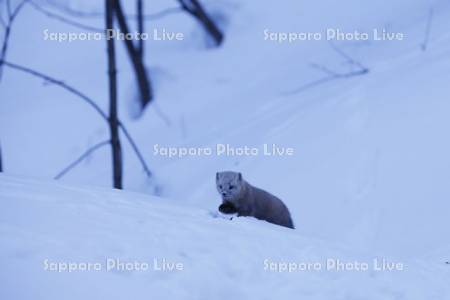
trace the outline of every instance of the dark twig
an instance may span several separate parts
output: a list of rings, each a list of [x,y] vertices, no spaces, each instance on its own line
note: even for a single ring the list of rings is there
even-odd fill
[[[433,7],[432,6],[429,10],[426,26],[424,40],[421,46],[422,51],[426,51],[426,48],[427,50],[430,35],[432,22],[434,13]]]
[[[29,1],[29,3],[34,9],[48,17],[51,18],[55,19],[59,21],[78,28],[84,30],[95,32],[104,33],[104,30],[102,29],[87,25],[74,21],[54,13],[43,8],[39,5],[33,2],[34,1]]]
[[[369,69],[359,62],[355,60],[332,43],[330,43],[331,47],[335,51],[341,56],[346,59],[346,61],[352,65],[357,66],[357,70],[344,73],[339,73],[332,70],[324,66],[317,64],[311,64],[312,67],[317,69],[327,74],[328,76],[319,79],[305,84],[302,86],[291,91],[285,92],[286,95],[297,94],[322,84],[324,84],[333,80],[342,79],[347,79],[352,77],[364,75],[368,73]]]
[[[346,79],[357,76],[360,76],[368,73],[368,71],[364,69],[365,70],[360,70],[352,72],[341,74],[332,75],[313,81],[302,86],[294,90],[283,93],[287,95],[293,94],[297,94],[305,91],[316,86],[326,83],[333,80],[340,79]]]
[[[7,52],[9,39],[10,34],[11,30],[10,22],[9,21],[5,28],[4,41],[3,41],[1,50],[0,55],[0,80],[1,80],[3,72],[3,62]]]
[[[91,155],[94,152],[102,147],[110,144],[110,140],[106,140],[95,145],[87,150],[80,156],[61,171],[53,178],[57,180],[60,179],[65,175],[71,170],[74,168],[85,159]]]
[[[10,20],[11,18],[12,13],[10,0],[6,0],[6,5],[7,13]]]
[[[2,156],[2,150],[1,152],[2,148],[1,150],[1,143],[0,146],[0,172],[3,172]]]
[[[140,34],[144,33],[143,10],[144,10],[143,5],[143,0],[137,0],[137,26],[139,34]],[[144,50],[144,41],[143,39],[139,39],[138,42],[138,46],[137,51],[142,61],[143,58]]]
[[[310,64],[311,67],[319,70],[329,75],[333,76],[340,75],[337,72],[333,71],[322,65],[316,64],[317,63],[314,63]]]
[[[0,79],[1,81],[3,67],[3,63],[1,63],[5,60],[8,48],[9,39],[13,22],[23,7],[28,1],[29,0],[24,0],[20,2],[14,10],[11,9],[10,1],[8,0],[6,2],[8,17],[7,22],[5,22],[2,18],[2,23],[4,23],[5,32],[4,34],[4,38],[1,49],[0,54]]]
[[[28,0],[24,0],[18,4],[16,8],[12,11],[10,0],[6,0],[7,19],[6,23],[0,15],[0,19],[1,23],[5,30],[4,35],[4,39],[2,43],[0,55],[0,81],[3,73],[3,67],[4,63],[3,63],[7,53],[9,39],[13,22],[26,2]],[[0,147],[0,172],[3,172],[2,153]]]
[[[55,79],[49,76],[29,68],[12,63],[5,61],[0,61],[0,65],[2,63],[6,66],[16,70],[21,71],[42,79],[53,84],[57,85],[82,99],[86,102],[106,121],[108,121],[108,117],[96,103],[90,98],[83,93],[60,80]]]
[[[79,18],[104,18],[104,12],[87,12],[76,10],[61,4],[57,4],[52,2],[47,3],[62,12],[69,15]],[[160,19],[169,15],[183,12],[183,9],[180,7],[171,7],[155,13],[149,14],[144,14],[142,18],[146,21],[154,21]],[[138,14],[127,14],[124,16],[128,19],[138,19]]]
[[[21,66],[4,61],[4,65],[13,69],[24,72],[39,78],[43,79],[64,89],[69,92],[74,94],[85,101],[108,123],[108,117],[94,101],[81,92],[74,88],[64,83],[63,81],[55,79],[49,76],[34,70]],[[118,118],[118,125],[126,137],[129,142],[142,165],[146,173],[150,178],[151,174],[152,174],[145,161],[136,144],[127,129],[122,122]]]
[[[142,166],[144,171],[148,177],[152,177],[152,173],[148,167],[142,155],[139,150],[139,149],[129,133],[126,127],[119,121],[119,126],[122,131],[129,142],[131,146]]]
[[[29,0],[24,0],[20,2],[9,16],[11,21],[13,21],[16,17],[22,8],[28,1]],[[9,2],[10,1],[6,2],[9,3]]]
[[[359,62],[354,59],[347,54],[342,50],[336,46],[333,42],[330,42],[330,44],[331,48],[341,56],[346,59],[349,64],[357,66],[359,69],[364,70],[367,72],[369,71],[368,68],[367,68]]]
[[[78,18],[100,18],[104,19],[105,15],[104,11],[88,12],[80,11],[72,8],[66,5],[61,3],[57,3],[56,1],[50,1],[46,0],[47,4],[64,13]]]
[[[204,9],[202,5],[196,0],[178,0],[183,10],[190,14],[200,22],[204,28],[213,39],[216,45],[216,46],[220,46],[224,38],[223,34],[207,13]]]
[[[159,12],[152,14],[145,14],[144,16],[144,20],[149,21],[154,21],[169,15],[182,12],[183,11],[181,7],[171,7],[173,8],[168,8]],[[137,16],[129,15],[127,16],[129,17],[134,18]]]

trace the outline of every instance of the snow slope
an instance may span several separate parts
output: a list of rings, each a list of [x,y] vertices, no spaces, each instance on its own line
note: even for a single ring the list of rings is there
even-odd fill
[[[427,258],[401,261],[405,270],[389,271],[349,271],[323,270],[281,272],[266,270],[264,262],[323,263],[328,259],[337,259],[347,262],[371,262],[374,257],[315,238],[303,236],[297,231],[246,218],[233,219],[213,218],[208,211],[174,205],[163,199],[134,193],[87,187],[77,187],[0,175],[0,227],[1,299],[125,299],[291,299],[295,298],[318,299],[447,299],[450,294],[448,283],[450,272],[448,266],[435,258]],[[103,266],[97,270],[84,271],[80,269],[53,271],[44,269],[46,259],[48,264],[68,262],[75,263],[99,263]],[[106,269],[106,259],[117,259],[123,262],[150,263],[150,269],[128,271],[112,265]],[[161,267],[162,261],[182,263],[182,271],[153,270],[154,258]]]
[[[66,296],[120,296],[132,292],[140,296],[164,291],[179,299],[194,289],[194,298],[224,296],[272,298],[288,299],[297,294],[313,299],[448,299],[450,295],[441,283],[448,281],[449,239],[450,233],[448,180],[450,176],[449,105],[450,37],[448,33],[449,1],[365,1],[273,2],[221,0],[204,2],[226,31],[226,41],[220,49],[205,50],[203,30],[185,14],[174,14],[150,23],[147,27],[183,32],[187,38],[181,42],[147,42],[147,63],[158,97],[138,121],[128,115],[135,95],[132,72],[123,47],[118,46],[120,116],[135,138],[156,177],[149,182],[128,145],[124,143],[126,193],[99,189],[111,186],[110,153],[106,147],[97,152],[61,180],[65,185],[90,187],[78,188],[25,179],[48,180],[86,149],[108,137],[108,129],[89,107],[63,90],[6,68],[0,87],[0,136],[6,175],[0,178],[1,210],[2,265],[8,266],[0,275],[8,283],[1,294],[41,292],[47,300],[67,289]],[[11,39],[8,59],[55,76],[89,94],[103,109],[107,109],[105,41],[61,43],[42,41],[44,29],[61,32],[79,30],[42,15],[28,6],[18,18]],[[220,203],[213,181],[216,170],[240,170],[248,181],[279,196],[288,205],[297,228],[295,232],[253,220],[225,220],[209,216]],[[371,70],[366,75],[328,82],[296,94],[294,90],[327,75],[310,64],[319,64],[341,74],[355,69],[325,41],[290,43],[265,42],[263,31],[322,31],[328,27],[364,31],[379,27],[407,34],[403,42],[338,42],[334,45]],[[108,256],[150,260],[157,256],[183,261],[187,270],[177,273],[131,272],[57,274],[42,271],[42,259],[95,260]],[[370,260],[375,256],[408,263],[407,271],[395,273],[309,272],[273,274],[262,271],[264,258],[292,261],[322,260],[330,256],[350,260]],[[169,158],[153,154],[154,145],[173,147],[214,147],[218,143],[259,148],[271,143],[296,150],[291,157],[245,156],[196,156]],[[61,2],[83,11],[102,11],[103,2],[72,0]],[[421,51],[430,6],[434,11],[427,52]],[[148,13],[155,13],[174,4],[161,0],[147,6]],[[102,27],[102,19],[79,19],[86,24]],[[144,196],[153,193],[157,183],[159,198]],[[61,289],[50,286],[50,281],[60,282]],[[30,289],[15,288],[26,282]],[[134,9],[129,1],[126,10]]]

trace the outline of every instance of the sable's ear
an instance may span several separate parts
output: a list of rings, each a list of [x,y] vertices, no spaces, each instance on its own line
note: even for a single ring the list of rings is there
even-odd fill
[[[220,173],[216,172],[216,181],[220,180],[219,179],[219,174]]]
[[[242,181],[242,175],[239,171],[238,176],[238,180],[241,181]]]

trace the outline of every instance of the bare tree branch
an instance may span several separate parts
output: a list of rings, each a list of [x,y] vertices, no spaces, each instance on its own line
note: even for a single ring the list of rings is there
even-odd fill
[[[329,75],[333,76],[340,75],[337,72],[333,71],[322,65],[316,64],[317,63],[314,63],[310,64],[311,67],[319,70]]]
[[[369,71],[368,68],[363,65],[362,64],[351,57],[342,50],[336,46],[333,42],[330,41],[330,45],[332,49],[345,59],[346,59],[349,64],[354,65],[361,69],[361,70],[365,70],[367,72]]]
[[[3,72],[3,62],[7,52],[9,39],[10,34],[11,30],[11,24],[12,23],[8,22],[5,28],[4,41],[3,39],[2,47],[0,53],[0,80],[1,80]]]
[[[75,160],[66,167],[61,171],[53,178],[57,180],[60,179],[70,171],[74,168],[85,159],[90,156],[94,152],[102,147],[110,144],[110,140],[106,140],[95,145],[87,150]]]
[[[291,91],[284,92],[285,95],[297,94],[322,84],[324,84],[333,80],[342,79],[347,79],[352,77],[364,75],[368,73],[369,69],[359,62],[355,60],[332,43],[330,43],[332,49],[338,53],[338,54],[346,59],[346,61],[352,65],[357,66],[357,70],[344,73],[340,73],[333,71],[326,67],[318,64],[311,64],[311,67],[315,68],[327,74],[328,76],[313,81],[305,84]]]
[[[102,18],[102,20],[105,16],[105,12],[103,11],[89,12],[80,11],[72,8],[62,3],[58,3],[61,1],[52,1],[46,0],[47,4],[60,11],[66,14],[71,15],[78,18]]]
[[[8,48],[9,39],[13,22],[23,7],[28,1],[29,0],[24,0],[19,3],[16,8],[12,11],[10,3],[10,1],[8,0],[6,2],[7,7],[8,19],[4,26],[5,29],[4,38],[1,49],[0,54],[0,81],[2,77],[2,74],[3,66],[2,61],[4,61],[5,60]],[[3,20],[2,18],[2,22],[4,22]]]
[[[143,10],[144,10],[143,5],[143,0],[137,0],[137,26],[139,34],[140,34],[144,33]],[[141,60],[143,59],[144,49],[144,43],[143,39],[139,39],[138,42],[138,46],[137,50],[139,57],[140,55]]]
[[[9,39],[13,22],[19,13],[23,6],[28,0],[24,0],[18,4],[16,8],[12,12],[11,4],[9,0],[6,1],[7,18],[8,18],[6,23],[0,15],[0,20],[5,30],[4,34],[4,38],[1,49],[0,54],[0,81],[3,73],[3,62],[6,56],[8,47]],[[0,172],[4,171],[3,170],[2,157],[1,147],[0,150]]]
[[[427,20],[425,32],[424,40],[421,46],[422,51],[426,51],[428,45],[431,28],[434,12],[433,7],[430,7]]]
[[[48,17],[78,28],[84,30],[95,32],[104,33],[104,30],[102,29],[87,25],[74,21],[49,11],[43,8],[39,5],[33,2],[34,1],[29,1],[29,3],[34,9]]]
[[[97,104],[89,97],[77,89],[67,84],[61,80],[56,79],[40,72],[17,64],[11,63],[5,60],[9,37],[12,23],[25,3],[28,3],[28,0],[24,0],[11,12],[10,7],[8,10],[8,23],[5,23],[5,38],[3,42],[2,49],[0,56],[0,73],[2,66],[6,66],[12,69],[23,72],[42,79],[47,82],[54,84],[75,95],[85,101],[89,105],[107,122],[109,122],[109,118]],[[131,146],[142,166],[147,176],[151,177],[152,173],[148,167],[134,140],[123,123],[117,118],[117,126],[121,129]],[[111,142],[109,140],[104,142],[100,143],[90,149],[74,162],[57,175],[56,179],[61,177],[74,167],[88,155],[102,146]],[[40,8],[34,3],[30,1],[30,4],[36,9]],[[40,11],[49,16],[50,12],[41,9]],[[1,151],[0,153],[0,171],[2,170]],[[74,26],[83,25],[74,23]],[[9,0],[6,4],[10,6]],[[63,21],[62,16],[59,20]],[[4,23],[2,18],[2,24]]]
[[[21,1],[10,15],[10,20],[13,21],[16,17],[22,8],[27,2],[28,4],[28,0],[25,0]]]
[[[217,26],[206,12],[200,3],[196,0],[178,0],[183,10],[190,14],[198,20],[213,39],[217,46],[220,46],[224,38],[223,34]]]
[[[2,155],[2,152],[1,145],[0,143],[0,172],[3,172]]]
[[[313,81],[291,91],[288,91],[283,94],[287,95],[296,94],[300,93],[317,86],[328,82],[333,80],[340,79],[347,79],[352,77],[364,75],[368,73],[368,71],[366,70],[357,70],[359,71],[349,72],[350,73],[332,75]]]
[[[134,141],[131,136],[127,129],[123,124],[123,123],[119,121],[119,126],[127,139],[136,155],[142,166],[144,171],[149,178],[152,177],[152,173],[148,167],[142,155],[139,150],[139,149]]]
[[[0,23],[2,26],[2,27],[6,29],[7,24],[6,23],[3,19],[1,15],[0,16]]]
[[[104,18],[104,12],[86,12],[74,9],[66,6],[62,4],[58,4],[51,2],[47,3],[52,6],[56,9],[66,14],[79,18]],[[142,18],[146,21],[154,21],[160,19],[169,15],[183,12],[183,9],[180,7],[170,7],[172,8],[167,8],[159,12],[154,13],[150,14],[144,14]],[[124,16],[128,19],[138,19],[138,14],[127,14]]]
[[[148,103],[152,100],[153,94],[150,82],[142,59],[139,54],[136,48],[131,39],[124,39],[127,51],[134,68],[136,77],[139,87],[141,98],[141,109],[143,110]],[[120,29],[124,35],[129,34],[129,30],[128,25],[119,0],[113,0],[114,5],[114,9]]]
[[[144,16],[144,20],[149,21],[154,21],[162,18],[169,15],[182,12],[183,11],[181,7],[175,7],[171,8],[168,8],[159,12],[152,14],[145,14]],[[128,17],[133,18],[136,16],[130,15],[126,16]]]
[[[11,68],[34,76],[42,79],[58,86],[77,96],[86,102],[108,123],[108,117],[94,101],[83,93],[76,89],[64,83],[63,81],[55,79],[49,76],[39,72],[26,67],[21,66],[4,61],[4,65]],[[144,159],[137,146],[134,140],[131,136],[129,132],[123,123],[118,119],[119,126],[122,131],[125,135],[130,144],[142,165],[145,172],[150,178],[152,174]]]
[[[7,10],[8,18],[11,19],[12,13],[11,5],[10,0],[6,0],[6,6]]]

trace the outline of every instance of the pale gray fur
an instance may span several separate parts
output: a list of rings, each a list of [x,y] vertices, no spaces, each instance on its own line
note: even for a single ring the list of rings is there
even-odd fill
[[[231,203],[236,209],[239,216],[251,216],[261,220],[265,220],[271,223],[291,228],[294,228],[294,226],[288,209],[281,200],[269,193],[261,189],[255,187],[251,185],[243,179],[241,173],[229,171],[219,172],[216,175],[216,186],[219,193],[222,197],[223,203]]]

